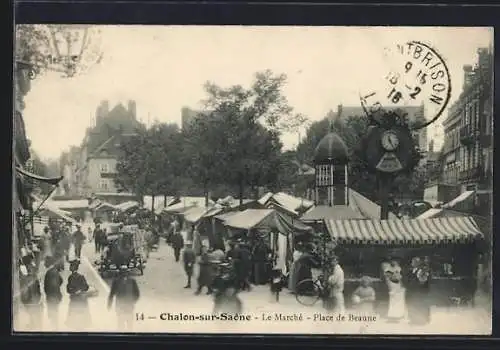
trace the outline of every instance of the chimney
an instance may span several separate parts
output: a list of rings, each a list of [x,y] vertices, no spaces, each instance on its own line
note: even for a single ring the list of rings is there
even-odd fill
[[[463,88],[465,89],[469,87],[472,83],[474,75],[474,73],[472,65],[464,65],[463,67],[464,75],[464,79]]]
[[[96,126],[100,126],[102,124],[104,117],[105,119],[109,112],[109,101],[105,100],[104,100],[102,101],[101,101],[99,106],[97,107],[96,112]]]
[[[136,102],[133,100],[129,100],[128,103],[128,110],[133,119],[136,119]]]

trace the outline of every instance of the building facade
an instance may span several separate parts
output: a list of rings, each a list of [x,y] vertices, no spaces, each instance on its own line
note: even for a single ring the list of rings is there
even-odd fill
[[[491,49],[481,48],[478,52],[478,60],[474,67],[470,65],[464,66],[464,84],[458,100],[450,107],[447,118],[443,123],[444,132],[443,157],[443,170],[441,178],[442,183],[456,186],[460,192],[471,191],[476,191],[479,206],[489,206],[492,189],[493,161],[493,96],[492,92],[493,62]]]
[[[68,157],[66,166],[71,173],[75,169],[72,178],[72,192],[84,197],[88,197],[96,193],[117,193],[118,189],[114,181],[116,174],[116,167],[121,145],[127,138],[135,134],[136,130],[144,126],[136,118],[136,105],[134,101],[129,101],[127,107],[120,103],[110,110],[108,101],[102,101],[96,111],[95,125],[87,129],[84,139],[77,152]]]

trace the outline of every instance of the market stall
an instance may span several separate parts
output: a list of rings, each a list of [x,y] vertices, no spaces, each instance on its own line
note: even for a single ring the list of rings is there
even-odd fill
[[[368,276],[373,278],[380,289],[380,267],[384,259],[390,258],[398,260],[406,268],[412,256],[426,257],[429,261],[432,274],[432,294],[431,299],[437,304],[447,304],[451,297],[469,298],[474,292],[476,284],[474,278],[477,267],[477,260],[483,248],[484,235],[473,217],[446,217],[420,220],[416,219],[404,220],[324,220],[327,231],[336,245],[335,251],[344,270],[346,279],[345,296],[349,295],[359,282],[361,276]]]
[[[230,216],[223,221],[228,230],[228,235],[230,239],[242,239],[247,241],[252,248],[261,238],[276,256],[276,265],[285,272],[291,262],[293,248],[295,240],[300,239],[304,236],[311,236],[313,231],[312,228],[297,220],[273,209],[249,209]]]

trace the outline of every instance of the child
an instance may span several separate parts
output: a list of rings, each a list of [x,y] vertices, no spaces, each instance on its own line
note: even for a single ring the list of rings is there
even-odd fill
[[[279,295],[284,285],[284,277],[283,277],[281,269],[274,269],[271,271],[271,275],[270,286],[271,292],[275,297],[275,301],[279,303]]]
[[[376,297],[375,291],[371,285],[371,279],[367,276],[363,276],[360,284],[357,289],[353,292],[352,299],[352,304],[355,309],[364,313],[373,313],[374,309],[374,304]]]

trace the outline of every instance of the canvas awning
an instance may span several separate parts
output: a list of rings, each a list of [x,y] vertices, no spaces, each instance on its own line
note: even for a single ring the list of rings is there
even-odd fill
[[[219,207],[212,207],[214,208],[210,208],[205,214],[204,212],[203,218],[210,218],[215,216],[223,212],[224,209]]]
[[[235,228],[244,229],[251,229],[255,227],[269,216],[275,211],[271,209],[249,209],[244,211],[236,213],[236,214],[226,219],[224,222],[225,225]]]
[[[162,210],[162,212],[163,212],[171,214],[179,214],[184,212],[194,207],[194,205],[191,205],[187,206],[183,203],[181,202],[167,207]]]
[[[342,205],[338,205],[334,206],[318,206],[314,207],[305,213],[301,218],[302,221],[307,222],[311,221],[334,220],[343,220],[356,219],[361,220],[366,218],[362,214],[348,206]]]
[[[126,201],[128,202],[121,203],[115,206],[117,209],[123,212],[125,212],[134,208],[136,208],[140,207],[139,203],[136,201]]]
[[[49,178],[38,175],[27,171],[21,168],[16,166],[16,171],[26,177],[42,182],[47,183],[54,186],[58,184],[63,178],[63,176],[58,177],[54,178]]]
[[[239,212],[228,212],[223,214],[215,215],[214,217],[219,220],[224,221],[235,215],[241,213]]]
[[[271,209],[248,209],[231,216],[224,221],[224,225],[232,228],[248,230],[253,229],[265,231],[269,231],[276,230],[287,235],[291,233],[299,234],[312,232],[312,228],[304,224],[298,220],[295,220],[290,217]]]
[[[51,218],[59,219],[74,224],[78,223],[76,221],[76,220],[65,214],[61,210],[47,206],[43,206],[38,213],[37,216],[43,217],[44,216]]]
[[[471,217],[463,217],[454,217],[438,218],[421,220],[417,219],[403,220],[326,220],[325,223],[328,231],[332,238],[340,243],[355,244],[427,244],[450,243],[464,243],[473,241],[479,237],[484,237],[475,220]]]
[[[194,207],[184,212],[183,213],[184,220],[190,223],[197,223],[209,209],[210,208],[200,207]]]
[[[113,205],[109,203],[105,202],[101,202],[94,210],[98,211],[103,210],[117,210],[116,206]]]

